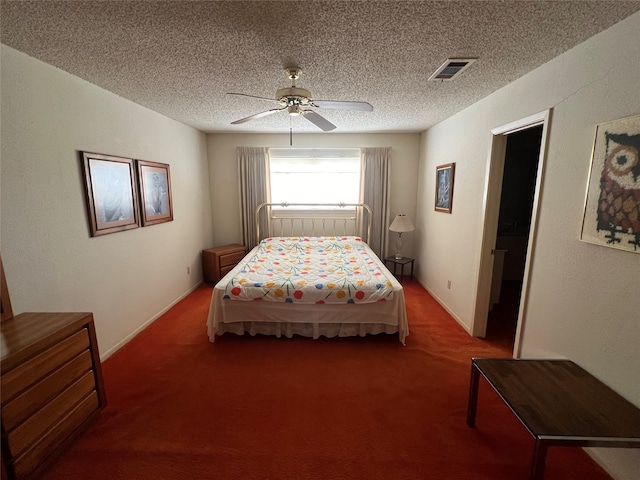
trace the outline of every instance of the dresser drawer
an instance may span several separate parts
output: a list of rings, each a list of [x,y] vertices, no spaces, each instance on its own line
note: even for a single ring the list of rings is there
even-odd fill
[[[221,271],[225,267],[229,266],[234,267],[245,255],[245,250],[223,255],[219,256]]]
[[[15,474],[18,479],[29,477],[45,462],[49,461],[61,444],[65,443],[76,434],[88,420],[92,418],[100,410],[100,401],[97,392],[93,391],[71,410],[50,429],[46,433],[46,434],[22,454],[15,457]]]
[[[93,372],[87,372],[86,374],[52,400],[12,431],[7,431],[8,442],[13,455],[19,455],[39,438],[40,438],[66,415],[87,396],[95,390],[95,380],[93,376]]]
[[[0,323],[2,337],[0,393],[2,420],[2,456],[7,480],[15,480],[41,478],[47,468],[99,413],[106,403],[100,360],[94,323],[92,314],[87,312],[24,312]]]
[[[90,351],[85,350],[61,367],[55,370],[19,395],[2,405],[2,419],[4,428],[10,431],[49,402],[92,368],[92,361]]]
[[[90,344],[88,332],[85,327],[71,336],[52,347],[46,350],[19,366],[7,372],[3,372],[0,385],[1,391],[0,399],[3,404],[39,380],[64,363],[78,355],[82,351],[88,349]]]

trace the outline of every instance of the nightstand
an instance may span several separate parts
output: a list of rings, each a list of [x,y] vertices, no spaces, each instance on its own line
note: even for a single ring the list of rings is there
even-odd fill
[[[392,270],[393,275],[397,277],[396,270],[399,265],[400,267],[400,283],[402,283],[404,275],[404,269],[405,265],[410,264],[411,266],[410,275],[410,279],[413,279],[413,275],[414,263],[415,259],[408,257],[401,257],[400,259],[396,259],[395,256],[389,256],[384,259],[385,266],[387,265],[387,261],[393,263],[393,272]]]
[[[227,273],[234,268],[247,253],[247,247],[242,245],[234,244],[230,244],[202,250],[203,275],[205,282],[215,284]]]

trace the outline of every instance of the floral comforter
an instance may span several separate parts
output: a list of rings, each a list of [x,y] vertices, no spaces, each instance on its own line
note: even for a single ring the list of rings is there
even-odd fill
[[[334,303],[370,303],[389,300],[393,294],[392,285],[372,250],[358,237],[348,236],[346,237],[274,237],[263,240],[239,265],[234,276],[227,283],[223,298],[227,300],[264,301],[311,304]]]

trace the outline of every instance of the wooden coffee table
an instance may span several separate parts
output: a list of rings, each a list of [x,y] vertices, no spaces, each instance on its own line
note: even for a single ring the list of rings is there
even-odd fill
[[[608,447],[640,448],[640,410],[573,362],[568,360],[545,360],[472,358],[467,425],[473,429],[475,422],[480,374],[484,377],[535,439],[535,444],[530,473],[530,480],[543,479],[547,447],[552,446]]]

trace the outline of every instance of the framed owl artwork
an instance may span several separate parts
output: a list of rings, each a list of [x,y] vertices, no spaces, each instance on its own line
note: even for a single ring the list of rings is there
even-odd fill
[[[584,211],[581,240],[592,243],[632,252],[640,253],[640,115],[626,118],[598,125],[596,129],[596,136],[592,156],[590,173]]]

